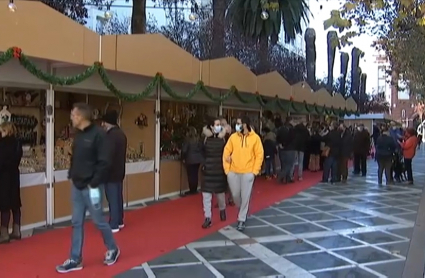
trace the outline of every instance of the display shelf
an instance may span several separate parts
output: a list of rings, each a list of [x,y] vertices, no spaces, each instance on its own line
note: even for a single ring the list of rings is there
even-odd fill
[[[33,173],[21,174],[20,177],[20,184],[21,188],[24,187],[28,187],[33,186],[46,184],[47,182],[46,172],[39,172],[37,173]]]

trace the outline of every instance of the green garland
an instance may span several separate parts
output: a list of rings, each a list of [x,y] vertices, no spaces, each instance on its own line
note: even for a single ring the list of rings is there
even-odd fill
[[[193,88],[185,95],[180,95],[173,90],[161,73],[157,73],[153,79],[142,92],[135,94],[126,93],[121,91],[115,87],[102,63],[96,62],[81,73],[73,76],[65,77],[57,76],[44,71],[39,68],[17,47],[12,47],[0,55],[0,66],[15,58],[19,61],[20,65],[37,78],[49,84],[63,86],[69,86],[81,83],[97,73],[105,87],[116,97],[124,101],[131,102],[139,101],[147,98],[155,94],[155,89],[159,86],[171,97],[176,100],[190,100],[200,92],[213,101],[217,103],[222,103],[229,99],[231,96],[235,96],[241,103],[248,104],[256,102],[265,109],[272,110],[280,109],[280,110],[292,113],[308,113],[334,115],[344,116],[345,115],[351,115],[352,111],[323,107],[318,107],[316,104],[310,105],[305,102],[299,103],[292,100],[281,100],[276,94],[276,97],[265,101],[258,92],[253,95],[243,96],[234,85],[224,94],[217,96],[211,93],[206,87],[202,81],[198,81]]]

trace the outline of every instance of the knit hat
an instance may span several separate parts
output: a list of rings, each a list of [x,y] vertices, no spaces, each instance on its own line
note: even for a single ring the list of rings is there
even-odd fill
[[[102,121],[109,124],[114,125],[118,125],[118,112],[115,110],[109,110],[111,111],[107,111],[102,117]]]

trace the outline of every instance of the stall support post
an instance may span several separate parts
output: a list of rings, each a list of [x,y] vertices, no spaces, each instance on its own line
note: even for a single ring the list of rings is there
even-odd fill
[[[259,124],[259,128],[260,130],[258,131],[259,135],[262,131],[263,127],[263,119],[262,121],[263,117],[263,109],[262,106],[259,112],[259,120],[260,118]]]
[[[156,117],[155,124],[155,159],[154,157],[155,165],[154,190],[154,200],[159,200],[160,190],[160,155],[161,151],[160,140],[160,115],[161,93],[161,85],[157,83],[157,94],[155,104],[155,119]]]
[[[219,112],[218,110],[219,114],[219,117],[222,117],[223,115],[223,106],[222,102],[220,102],[219,107]]]
[[[46,181],[47,179],[46,196],[47,204],[46,211],[46,223],[48,226],[53,225],[54,221],[54,101],[55,103],[53,86],[50,84],[49,88],[46,92],[46,105],[45,109],[46,125]]]

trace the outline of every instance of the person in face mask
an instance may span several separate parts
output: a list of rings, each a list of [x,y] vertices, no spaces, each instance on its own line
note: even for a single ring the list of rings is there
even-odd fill
[[[203,128],[203,133],[205,137],[203,151],[204,149],[204,164],[202,168],[203,172],[203,183],[201,187],[205,220],[202,226],[205,229],[211,227],[212,223],[212,211],[211,207],[212,199],[212,195],[216,194],[218,205],[220,212],[220,217],[221,221],[226,221],[226,214],[225,210],[226,206],[225,198],[225,194],[227,187],[227,180],[222,163],[222,154],[224,149],[225,143],[226,130],[222,127],[219,119],[213,119],[208,126]]]
[[[353,174],[357,175],[361,173],[363,177],[366,176],[367,168],[367,158],[369,154],[371,141],[369,132],[365,129],[363,124],[359,124],[356,132],[353,139],[353,143],[354,165],[354,169]]]
[[[230,189],[232,193],[234,202],[239,208],[238,221],[237,230],[242,231],[245,229],[245,223],[247,216],[252,189],[255,177],[260,173],[264,157],[264,153],[262,143],[260,138],[251,127],[249,117],[238,118],[235,127],[236,132],[231,135],[224,149],[223,156],[223,167],[226,174]]]

